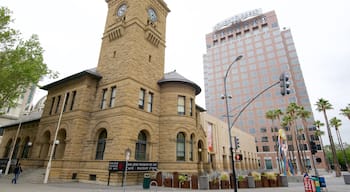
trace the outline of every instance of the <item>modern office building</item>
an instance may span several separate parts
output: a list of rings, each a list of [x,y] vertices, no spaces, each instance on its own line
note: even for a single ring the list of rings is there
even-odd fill
[[[276,139],[278,132],[279,122],[273,127],[271,121],[265,117],[266,112],[270,110],[280,109],[284,112],[289,103],[296,103],[311,112],[311,117],[307,119],[307,125],[311,130],[311,138],[315,138],[312,126],[314,120],[311,107],[296,50],[292,36],[291,30],[286,28],[280,28],[275,12],[271,11],[263,13],[261,9],[256,9],[232,17],[219,23],[214,27],[213,31],[206,35],[206,42],[207,52],[204,56],[205,98],[208,113],[221,119],[226,121],[226,115],[225,100],[221,99],[224,94],[224,78],[229,66],[240,54],[244,57],[232,65],[227,77],[227,93],[233,97],[229,100],[230,118],[234,118],[255,96],[271,85],[277,84],[269,89],[250,104],[241,114],[234,126],[235,126],[255,136],[257,145],[256,149],[260,158],[260,168],[265,169],[278,169],[277,156],[275,151]],[[280,92],[279,79],[282,72],[285,72],[290,76],[291,84],[291,94],[282,96]],[[310,166],[311,153],[306,152],[307,160],[306,164]],[[301,147],[305,147],[307,141],[301,140]],[[291,133],[287,127],[287,137],[291,139]],[[291,141],[288,145],[289,151],[293,148]],[[298,121],[298,128],[302,128],[302,123]],[[317,140],[319,150],[322,148]],[[318,164],[318,166],[323,168],[324,164]],[[323,157],[319,151],[318,156]],[[302,138],[306,137],[301,135]]]
[[[29,112],[32,108],[32,103],[36,88],[35,84],[30,86],[30,87],[26,89],[24,93],[16,100],[16,104],[18,104],[14,107],[8,107],[0,109],[0,143],[0,145],[2,140],[3,130],[1,126],[4,125],[11,123],[17,122],[19,118],[24,115],[25,111]]]
[[[32,107],[32,104],[35,92],[36,92],[36,86],[34,85],[30,85],[25,91],[17,100],[16,98],[16,106],[14,107],[9,107],[1,109],[0,110],[0,126],[3,125],[13,122],[14,122],[22,115],[24,111],[30,111]]]

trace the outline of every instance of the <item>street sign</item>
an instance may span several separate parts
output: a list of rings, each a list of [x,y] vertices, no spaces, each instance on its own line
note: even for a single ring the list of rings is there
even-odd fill
[[[137,161],[133,162],[128,161],[127,166],[127,171],[136,172],[137,172],[156,171],[158,168],[158,162],[141,162]],[[109,171],[124,171],[126,163],[126,161],[110,161],[109,164]]]

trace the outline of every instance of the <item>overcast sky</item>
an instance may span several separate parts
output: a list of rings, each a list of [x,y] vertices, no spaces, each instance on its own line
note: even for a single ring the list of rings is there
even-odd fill
[[[316,120],[324,121],[323,115],[315,110],[315,104],[319,98],[325,98],[334,106],[334,110],[328,112],[329,119],[336,116],[342,120],[343,126],[340,128],[343,140],[350,144],[350,120],[339,115],[339,109],[343,108],[350,103],[350,28],[349,13],[350,1],[342,0],[236,0],[165,0],[171,10],[167,19],[167,34],[165,72],[175,70],[187,78],[195,82],[202,87],[202,93],[197,97],[196,103],[205,108],[204,95],[203,64],[203,56],[206,52],[205,35],[211,32],[215,24],[232,16],[253,9],[262,8],[263,12],[275,10],[278,18],[280,27],[286,27],[291,29],[308,92]],[[102,34],[104,29],[107,7],[105,0],[62,0],[58,1],[40,0],[25,1],[21,0],[1,0],[1,6],[6,6],[13,11],[13,17],[15,21],[14,27],[22,32],[24,38],[28,38],[32,34],[37,34],[45,51],[44,58],[50,69],[57,71],[61,74],[60,78],[97,66]],[[46,80],[40,84],[44,85],[52,81]],[[324,139],[327,144],[328,139]]]

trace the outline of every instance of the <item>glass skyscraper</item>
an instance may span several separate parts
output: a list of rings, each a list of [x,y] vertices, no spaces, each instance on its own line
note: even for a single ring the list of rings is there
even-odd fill
[[[307,120],[307,125],[310,130],[310,137],[317,139],[314,135],[314,129],[312,125],[314,121],[310,102],[308,96],[296,50],[290,29],[280,28],[275,12],[271,11],[263,13],[261,9],[256,9],[232,17],[217,24],[214,28],[212,32],[206,35],[206,41],[207,53],[203,56],[206,107],[209,114],[226,121],[226,115],[225,100],[221,99],[224,94],[224,76],[230,64],[234,61],[237,56],[241,55],[244,57],[234,64],[228,74],[227,81],[227,93],[233,97],[229,100],[230,118],[234,118],[243,107],[255,96],[268,87],[279,81],[281,73],[285,72],[289,75],[291,83],[291,93],[285,96],[281,96],[279,84],[268,90],[249,105],[238,119],[234,126],[255,136],[258,154],[260,158],[260,168],[267,169],[278,169],[275,150],[276,140],[280,126],[280,122],[276,120],[274,125],[265,115],[267,111],[271,110],[280,109],[284,112],[289,103],[295,103],[304,107],[304,109],[311,112],[311,116]],[[305,148],[309,150],[306,145],[305,136],[301,133],[300,148]],[[306,164],[310,166],[311,155],[308,151],[305,155],[307,160]],[[297,120],[297,127],[302,128],[302,122]],[[286,130],[287,138],[290,139],[291,131]],[[291,151],[293,146],[290,140],[288,144]],[[322,148],[317,140],[319,150]],[[318,153],[320,157],[324,156]]]

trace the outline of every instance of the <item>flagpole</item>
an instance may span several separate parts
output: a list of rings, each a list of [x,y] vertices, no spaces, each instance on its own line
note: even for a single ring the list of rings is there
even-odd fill
[[[23,116],[28,114],[29,112],[26,111],[26,107],[30,104],[27,104],[25,107],[24,112],[21,112],[19,115],[19,123],[15,137],[13,146],[12,147],[7,164],[5,171],[5,175],[9,175],[8,174],[11,164],[12,158],[15,147],[17,143],[17,141],[20,131],[22,125],[23,117]]]
[[[58,133],[58,132],[60,125],[63,112],[67,95],[67,92],[64,97],[64,99],[62,103],[61,111],[59,117],[57,125],[55,132],[54,138],[50,154],[50,156],[47,166],[43,183],[46,184],[48,181],[48,179],[50,172],[52,160],[56,145],[55,145]]]

